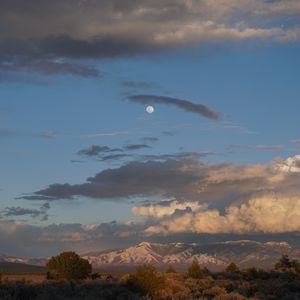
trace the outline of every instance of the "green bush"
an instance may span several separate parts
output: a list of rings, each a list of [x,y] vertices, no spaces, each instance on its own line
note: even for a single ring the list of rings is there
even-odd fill
[[[204,275],[202,270],[197,260],[194,260],[191,265],[188,269],[187,274],[188,277],[195,279],[202,279]]]
[[[47,267],[50,273],[49,276],[51,278],[58,279],[77,280],[84,279],[88,277],[92,271],[92,267],[88,260],[82,259],[79,255],[74,252],[64,252],[59,255],[51,258],[47,263]]]
[[[153,266],[149,265],[145,265],[141,266],[137,266],[135,273],[131,274],[128,280],[128,285],[135,290],[144,295],[148,295],[152,297],[156,295],[163,290],[166,286],[166,282],[165,277],[161,274],[159,274]]]

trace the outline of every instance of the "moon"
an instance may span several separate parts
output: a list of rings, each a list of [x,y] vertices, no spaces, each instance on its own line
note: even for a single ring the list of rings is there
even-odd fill
[[[148,112],[146,113],[152,114],[154,111],[154,107],[152,106],[147,106],[146,111]]]

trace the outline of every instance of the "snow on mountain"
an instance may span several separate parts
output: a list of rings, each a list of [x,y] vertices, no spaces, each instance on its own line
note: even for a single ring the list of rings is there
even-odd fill
[[[47,261],[47,259],[35,258],[21,258],[12,256],[8,256],[3,254],[0,254],[0,262],[11,263],[15,263],[27,265],[41,266],[45,266]]]
[[[238,265],[243,268],[255,266],[260,267],[272,267],[283,254],[287,254],[292,259],[300,259],[300,247],[291,245],[285,242],[268,242],[264,243],[246,240],[239,241],[229,241],[216,243],[200,244],[170,243],[164,244],[143,242],[127,248],[108,250],[97,252],[91,252],[81,256],[88,259],[93,266],[99,268],[108,268],[133,267],[144,264],[151,264],[162,269],[170,265],[183,270],[195,259],[202,265],[214,270],[223,270],[230,262],[234,262]],[[35,259],[19,258],[0,254],[0,262],[4,262],[17,263],[40,266],[45,266],[47,259]]]
[[[282,254],[287,254],[292,258],[300,258],[300,247],[292,246],[285,242],[272,242],[262,243],[254,241],[243,240],[241,241],[232,241],[208,244],[192,244],[174,243],[168,244],[142,243],[128,248],[89,253],[82,257],[87,259],[96,267],[119,266],[134,266],[147,263],[159,266],[173,265],[179,267],[188,266],[195,258],[201,265],[213,268],[223,268],[233,261],[242,267],[258,266],[263,267],[272,267]]]

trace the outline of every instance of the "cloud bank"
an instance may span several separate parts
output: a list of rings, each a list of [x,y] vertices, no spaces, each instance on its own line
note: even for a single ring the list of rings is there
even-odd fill
[[[97,70],[92,67],[86,67],[84,60],[91,59],[125,57],[156,52],[194,44],[204,45],[217,42],[232,41],[238,42],[251,39],[258,39],[268,43],[281,42],[297,42],[300,38],[299,18],[300,12],[298,0],[283,0],[271,1],[253,0],[249,1],[225,0],[221,2],[210,0],[199,1],[191,0],[126,0],[122,1],[116,0],[54,0],[50,2],[46,0],[29,0],[25,2],[14,0],[2,0],[0,6],[0,68],[4,77],[6,67],[16,70],[32,70],[47,74],[67,73],[87,77],[94,77],[99,75]]]
[[[30,200],[36,200],[40,197],[48,201],[52,197],[57,200],[64,198],[70,199],[78,195],[98,199],[122,200],[131,198],[136,201],[132,211],[137,219],[126,222],[116,222],[89,224],[65,224],[42,226],[34,226],[23,222],[0,219],[0,239],[7,242],[1,246],[1,252],[33,255],[40,253],[52,255],[65,249],[75,249],[80,252],[106,248],[126,246],[142,241],[167,242],[177,242],[214,241],[249,238],[266,241],[288,239],[293,242],[297,242],[300,231],[300,155],[283,160],[278,158],[267,164],[248,165],[222,164],[213,165],[200,162],[194,159],[185,159],[138,162],[132,162],[114,169],[107,169],[88,179],[86,183],[76,185],[62,184],[51,185],[47,188],[35,193]],[[2,218],[6,212],[9,216],[29,214],[33,217],[40,212],[12,207],[2,212]],[[150,199],[151,195],[160,200],[138,201],[138,199]],[[49,204],[39,210],[47,211]]]

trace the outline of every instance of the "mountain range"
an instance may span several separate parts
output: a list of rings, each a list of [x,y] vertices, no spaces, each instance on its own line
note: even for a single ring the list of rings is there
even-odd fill
[[[94,268],[117,269],[129,269],[142,264],[151,264],[161,269],[171,265],[179,269],[185,269],[195,259],[203,266],[207,267],[212,270],[222,270],[231,262],[235,262],[240,268],[254,267],[271,268],[282,255],[286,254],[293,259],[300,259],[300,247],[291,245],[285,242],[268,242],[264,243],[246,240],[230,241],[217,243],[201,244],[172,243],[164,244],[142,242],[142,243],[126,248],[115,249],[88,253],[82,255],[83,258],[88,259]],[[47,259],[40,259],[20,258],[3,255],[0,254],[0,263],[14,263],[38,266],[45,266]]]

